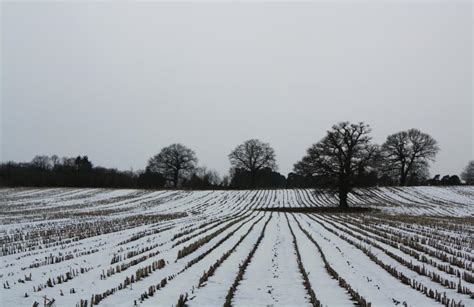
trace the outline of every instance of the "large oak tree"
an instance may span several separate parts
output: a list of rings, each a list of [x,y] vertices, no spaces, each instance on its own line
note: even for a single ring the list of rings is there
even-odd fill
[[[267,143],[265,143],[257,139],[250,139],[239,145],[229,154],[229,159],[231,164],[234,169],[242,169],[248,171],[251,177],[251,187],[255,187],[255,178],[258,171],[267,168],[273,170],[277,170],[277,166],[276,162],[275,153],[272,147]]]
[[[179,143],[177,144],[173,144],[162,149],[159,154],[155,155],[149,160],[147,169],[153,172],[162,174],[166,179],[168,181],[172,182],[173,186],[177,187],[183,176],[189,174],[196,169],[197,159],[194,151]]]
[[[307,153],[294,167],[296,173],[306,176],[321,176],[335,179],[335,186],[337,187],[339,196],[339,206],[343,208],[348,208],[347,197],[353,186],[355,177],[357,173],[371,165],[377,153],[377,146],[370,144],[371,138],[369,134],[371,130],[369,126],[363,122],[356,124],[352,124],[348,122],[343,122],[333,126],[331,130],[327,131],[327,135],[317,143],[308,148]]]
[[[405,186],[409,175],[417,165],[427,164],[430,161],[434,161],[435,157],[439,150],[436,140],[429,135],[416,129],[410,129],[406,131],[402,131],[388,136],[386,141],[382,146],[382,153],[384,160],[384,164],[387,170],[396,170],[399,175],[399,182],[401,186]]]

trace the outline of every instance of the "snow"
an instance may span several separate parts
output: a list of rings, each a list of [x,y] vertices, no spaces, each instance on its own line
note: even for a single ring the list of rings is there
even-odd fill
[[[116,288],[139,270],[161,259],[165,260],[166,266],[100,300],[99,306],[174,306],[180,295],[188,295],[189,306],[222,306],[242,264],[254,247],[264,228],[266,221],[270,218],[262,239],[236,288],[232,302],[236,306],[310,306],[309,293],[303,282],[289,225],[295,236],[302,263],[316,297],[325,306],[351,306],[355,303],[346,289],[328,273],[318,248],[301,229],[300,225],[317,242],[331,267],[373,306],[395,306],[405,302],[410,306],[432,306],[440,303],[395,278],[358,248],[339,236],[344,236],[369,249],[377,259],[396,268],[410,278],[467,306],[473,306],[470,296],[445,287],[428,277],[420,275],[408,267],[401,264],[383,250],[424,267],[457,285],[459,278],[387,244],[376,230],[409,238],[446,238],[436,245],[423,243],[427,251],[435,251],[442,246],[462,252],[454,258],[471,264],[465,268],[453,267],[461,272],[473,274],[474,187],[449,187],[374,188],[357,190],[349,199],[352,205],[379,208],[381,213],[358,215],[317,215],[262,212],[255,208],[336,206],[338,197],[323,191],[303,190],[214,191],[161,191],[57,188],[47,189],[10,188],[0,190],[0,283],[1,306],[32,306],[35,301],[42,304],[44,297],[55,300],[58,306],[75,306],[82,300],[90,301],[92,296]],[[183,258],[177,259],[178,251],[213,234],[217,234]],[[200,277],[227,252],[231,252],[205,283],[199,286]],[[47,281],[81,268],[87,270],[51,287],[46,286]],[[103,279],[102,273],[123,264],[132,264],[127,268]],[[146,299],[143,294],[166,278],[167,284]],[[445,265],[449,263],[426,253],[417,251],[428,260]],[[462,279],[461,286],[474,291],[474,285]],[[122,258],[111,265],[112,259],[118,255]],[[404,216],[415,216],[421,220],[408,219]],[[366,238],[367,242],[357,239],[354,235]],[[45,287],[40,291],[35,291],[41,285]]]
[[[293,306],[309,306],[309,301],[303,285],[303,281],[297,266],[296,257],[292,242],[292,238],[283,213],[276,213],[267,227],[264,238],[256,252],[253,260],[248,267],[243,280],[237,289],[233,302],[234,306],[266,306],[270,305]],[[291,296],[287,294],[291,292]]]

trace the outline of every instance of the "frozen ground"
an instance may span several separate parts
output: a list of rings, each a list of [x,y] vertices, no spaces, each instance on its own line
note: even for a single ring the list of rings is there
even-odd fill
[[[37,301],[41,307],[45,301],[54,300],[56,306],[176,306],[179,300],[188,306],[221,306],[227,303],[236,306],[368,306],[474,306],[474,187],[411,187],[407,188],[374,188],[358,191],[349,198],[351,205],[378,208],[381,212],[368,214],[297,214],[255,211],[255,208],[336,206],[337,198],[332,194],[310,190],[212,191],[163,191],[84,189],[0,189],[0,281],[0,306],[32,306]]]

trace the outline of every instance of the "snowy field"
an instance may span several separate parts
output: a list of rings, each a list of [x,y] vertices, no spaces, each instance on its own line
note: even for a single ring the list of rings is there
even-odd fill
[[[349,197],[350,205],[379,208],[380,213],[354,214],[314,214],[263,212],[252,209],[276,207],[312,207],[335,206],[338,200],[331,194],[310,190],[210,191],[163,191],[84,189],[0,189],[0,281],[0,306],[44,306],[45,301],[54,301],[54,306],[272,306],[474,306],[474,187],[410,187],[406,188],[373,188],[359,191]]]

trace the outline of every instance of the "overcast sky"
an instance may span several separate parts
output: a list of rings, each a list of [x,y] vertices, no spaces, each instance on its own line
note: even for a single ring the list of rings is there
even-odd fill
[[[368,2],[356,4],[339,3],[155,3],[92,3],[1,3],[1,117],[0,160],[29,161],[36,154],[67,156],[88,155],[94,164],[122,169],[143,169],[149,157],[159,152],[160,148],[174,142],[180,142],[195,150],[201,164],[225,174],[229,169],[228,154],[236,145],[249,138],[258,138],[271,144],[276,152],[280,171],[286,175],[311,144],[317,142],[333,124],[342,121],[365,121],[372,125],[374,141],[381,144],[389,134],[415,126],[438,140],[441,150],[430,174],[460,173],[469,160],[474,158],[472,30],[472,6],[470,2],[436,4],[428,2],[415,4],[405,1],[375,4]]]

